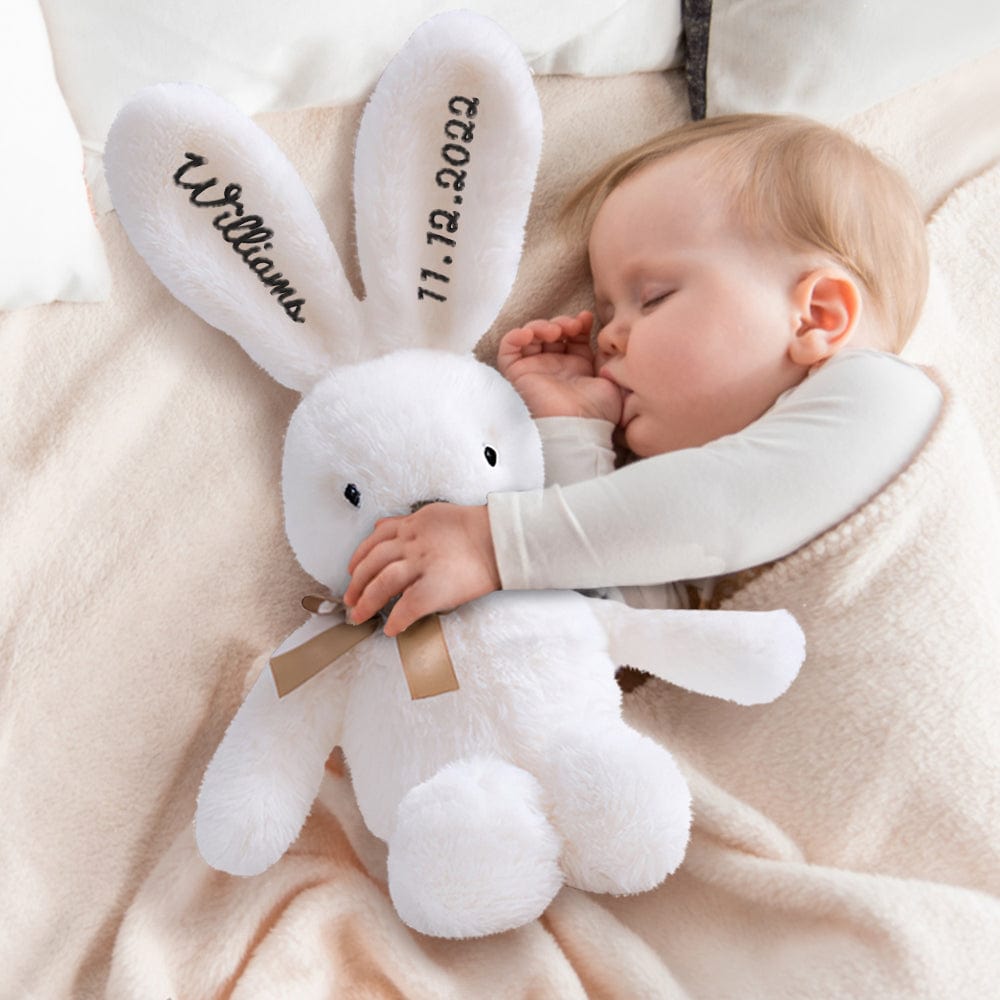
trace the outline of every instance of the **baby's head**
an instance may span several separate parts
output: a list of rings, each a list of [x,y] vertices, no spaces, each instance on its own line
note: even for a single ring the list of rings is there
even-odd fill
[[[569,209],[583,209],[591,223],[611,191],[637,172],[658,161],[703,147],[706,183],[717,182],[719,195],[730,198],[735,222],[742,222],[748,232],[800,252],[816,251],[849,271],[860,282],[864,303],[876,313],[883,333],[882,349],[901,351],[917,322],[926,292],[928,266],[923,217],[906,179],[864,147],[838,130],[801,118],[773,115],[733,115],[689,123],[631,150],[607,164],[574,194]]]
[[[627,444],[639,456],[700,444],[747,426],[810,371],[846,345],[900,351],[918,319],[926,291],[928,265],[923,219],[909,187],[896,172],[844,134],[814,122],[784,116],[740,115],[687,124],[615,159],[578,191],[568,208],[583,214],[590,229],[589,252],[600,331],[598,364],[602,374],[619,384],[625,396],[622,424]]]

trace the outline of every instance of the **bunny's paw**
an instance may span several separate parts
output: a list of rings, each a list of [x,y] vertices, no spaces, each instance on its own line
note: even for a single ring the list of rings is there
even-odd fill
[[[277,862],[298,836],[315,796],[314,781],[295,780],[294,774],[278,773],[265,766],[248,767],[246,760],[235,762],[237,767],[228,767],[224,744],[207,769],[199,795],[195,821],[195,834],[199,853],[212,868],[239,876],[253,876],[261,873]]]

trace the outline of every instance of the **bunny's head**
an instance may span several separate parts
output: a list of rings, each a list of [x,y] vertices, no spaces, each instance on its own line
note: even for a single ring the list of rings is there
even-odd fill
[[[147,88],[122,109],[109,134],[104,158],[112,198],[128,237],[173,294],[211,324],[228,333],[274,378],[303,395],[287,431],[282,473],[287,535],[303,568],[337,595],[346,588],[348,558],[380,517],[404,514],[434,499],[481,505],[491,491],[537,489],[543,482],[541,445],[527,409],[505,379],[470,353],[497,316],[516,274],[541,143],[541,116],[529,71],[515,45],[492,20],[467,12],[451,12],[424,22],[385,70],[363,114],[356,145],[354,191],[358,259],[366,293],[357,301],[314,204],[295,170],[270,139],[237,109],[201,87],[176,84]]]
[[[337,595],[349,585],[346,566],[355,548],[381,517],[409,513],[425,503],[441,499],[464,504],[483,504],[489,492],[538,488],[543,484],[541,445],[529,413],[517,393],[494,369],[473,359],[438,350],[403,350],[376,360],[335,370],[303,399],[289,423],[283,462],[283,489],[287,536],[302,567]]]

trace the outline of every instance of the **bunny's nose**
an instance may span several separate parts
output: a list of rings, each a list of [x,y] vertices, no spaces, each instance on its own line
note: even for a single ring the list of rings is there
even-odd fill
[[[436,498],[432,499],[428,499],[415,502],[411,505],[410,512],[414,513],[426,505],[438,502],[448,502],[443,498]]]

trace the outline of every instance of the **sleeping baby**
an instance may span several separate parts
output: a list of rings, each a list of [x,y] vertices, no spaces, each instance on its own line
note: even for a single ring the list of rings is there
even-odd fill
[[[498,367],[526,401],[543,435],[547,486],[539,491],[491,494],[483,507],[433,503],[408,516],[382,519],[352,557],[346,600],[355,622],[364,621],[397,596],[384,630],[393,636],[429,612],[445,610],[497,589],[598,588],[637,607],[716,607],[755,572],[781,559],[851,515],[904,469],[927,438],[941,410],[942,392],[927,374],[897,357],[913,330],[925,297],[928,267],[923,219],[907,184],[897,173],[847,136],[815,122],[783,116],[739,115],[687,124],[617,158],[579,190],[566,210],[585,220],[598,330],[593,350],[594,312],[535,321],[506,333],[499,346]],[[615,468],[616,444],[625,461]]]

